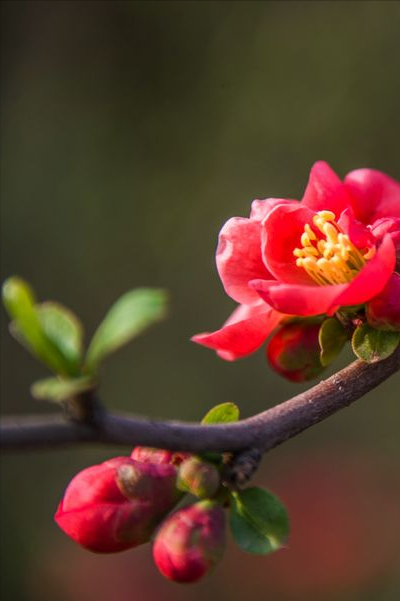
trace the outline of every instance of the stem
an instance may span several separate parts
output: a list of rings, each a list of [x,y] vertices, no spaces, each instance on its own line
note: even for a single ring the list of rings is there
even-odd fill
[[[308,390],[278,405],[252,417],[235,423],[206,426],[192,423],[146,420],[126,414],[99,412],[94,422],[79,423],[65,420],[60,416],[52,414],[44,416],[5,417],[1,422],[0,445],[4,450],[26,450],[32,448],[42,448],[83,443],[98,443],[131,446],[142,445],[181,451],[188,451],[198,453],[210,451],[219,452],[238,452],[253,447],[264,453],[352,403],[377,386],[400,369],[400,346],[387,360],[372,364],[367,364],[359,360]]]

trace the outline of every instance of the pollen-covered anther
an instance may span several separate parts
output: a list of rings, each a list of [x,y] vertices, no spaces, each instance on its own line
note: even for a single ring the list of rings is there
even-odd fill
[[[343,232],[335,220],[335,215],[330,211],[320,211],[313,218],[313,225],[322,234],[323,238],[318,237],[316,233],[309,224],[306,224],[300,239],[302,247],[294,249],[293,253],[296,258],[296,265],[304,269],[311,278],[319,285],[341,284],[351,281],[370,258],[374,256],[376,250],[374,246],[363,252],[354,245],[347,234]]]

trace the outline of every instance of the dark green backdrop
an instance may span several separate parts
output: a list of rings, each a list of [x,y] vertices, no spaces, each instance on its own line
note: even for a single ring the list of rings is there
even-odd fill
[[[102,371],[101,394],[107,406],[154,417],[197,419],[214,404],[228,400],[238,402],[245,417],[272,405],[301,390],[274,375],[266,366],[263,351],[232,365],[188,341],[192,334],[219,326],[234,306],[223,292],[213,263],[218,230],[228,217],[248,214],[250,200],[270,196],[301,198],[312,162],[325,158],[340,175],[360,166],[376,167],[400,180],[399,144],[400,124],[400,2],[385,2],[81,1],[2,1],[1,180],[1,278],[17,273],[32,282],[40,299],[59,299],[81,316],[90,334],[116,296],[137,285],[162,286],[171,291],[170,318],[109,360]],[[346,411],[293,440],[265,458],[258,480],[272,487],[295,510],[294,533],[302,550],[279,552],[284,559],[254,559],[230,548],[222,567],[200,585],[183,589],[163,581],[152,568],[148,547],[109,558],[93,556],[75,546],[53,525],[52,514],[68,480],[78,469],[129,449],[82,448],[14,454],[2,457],[2,588],[5,600],[106,601],[152,601],[168,594],[174,599],[197,600],[225,594],[234,601],[256,596],[274,601],[308,599],[395,601],[399,588],[400,493],[399,384],[398,376]],[[29,384],[47,373],[8,336],[7,319],[2,311],[2,412],[20,413],[49,410],[29,397]],[[337,369],[351,359],[349,353],[335,364]]]

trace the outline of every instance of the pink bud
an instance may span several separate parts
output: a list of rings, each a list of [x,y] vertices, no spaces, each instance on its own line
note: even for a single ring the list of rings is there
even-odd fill
[[[55,520],[61,529],[76,542],[90,550],[102,553],[120,551],[147,542],[156,527],[164,516],[172,509],[179,499],[180,494],[176,487],[176,468],[168,464],[149,464],[136,462],[127,457],[118,457],[79,472],[70,482],[56,512]]]
[[[226,527],[224,510],[216,503],[209,500],[205,500],[179,510],[164,521],[156,536],[153,548],[153,558],[160,572],[166,577],[177,582],[194,582],[200,579],[207,572],[221,559],[225,545]]]
[[[400,274],[393,273],[387,284],[380,294],[372,299],[366,306],[366,312],[368,323],[373,327],[380,329],[398,331],[400,330]]]
[[[204,461],[197,457],[192,456],[181,463],[178,473],[178,488],[183,491],[188,492],[199,498],[206,498],[214,496],[218,491],[220,484],[220,475],[218,470],[213,464]]]
[[[131,458],[137,461],[148,463],[170,463],[175,465],[179,465],[186,457],[189,457],[189,454],[170,451],[168,450],[160,449],[149,447],[145,447],[137,446],[132,450]]]
[[[131,458],[136,461],[148,463],[154,463],[158,464],[167,463],[171,463],[174,453],[171,451],[149,447],[144,447],[138,446],[133,449],[131,454]]]
[[[273,369],[286,378],[295,382],[299,382],[314,378],[320,374],[324,368],[321,364],[320,359],[320,347],[318,337],[320,324],[310,323],[306,321],[298,321],[281,326],[272,337],[267,348],[267,358]]]

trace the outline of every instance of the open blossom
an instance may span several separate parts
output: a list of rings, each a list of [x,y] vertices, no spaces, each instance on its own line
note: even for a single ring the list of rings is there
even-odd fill
[[[253,201],[249,218],[234,217],[227,221],[220,233],[216,257],[218,271],[226,293],[240,304],[220,330],[193,336],[194,341],[215,350],[223,359],[234,360],[247,355],[258,349],[277,326],[293,318],[323,315],[332,316],[339,310],[357,306],[366,309],[375,324],[383,323],[386,328],[399,329],[400,299],[398,295],[398,275],[400,260],[400,184],[383,173],[369,169],[361,169],[350,172],[342,182],[325,162],[317,162],[312,169],[302,201],[272,198]]]

